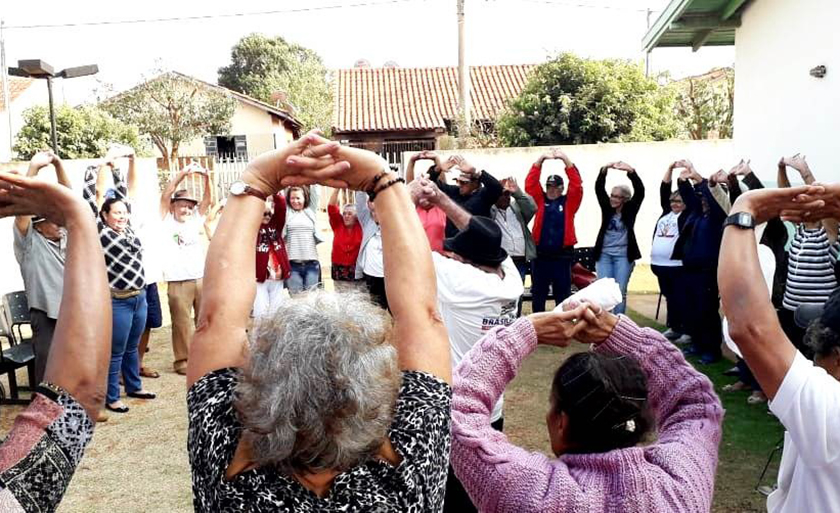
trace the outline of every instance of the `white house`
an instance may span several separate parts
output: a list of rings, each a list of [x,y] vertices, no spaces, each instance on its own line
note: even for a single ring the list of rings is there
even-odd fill
[[[2,88],[0,88],[0,162],[9,162],[12,158],[11,146],[15,137],[23,124],[22,112],[32,106],[42,102],[46,103],[46,88],[39,89],[35,80],[26,78],[9,77],[8,82],[10,101],[6,101]],[[9,116],[9,108],[12,112]],[[11,126],[9,122],[11,116]]]
[[[735,150],[738,155],[752,159],[752,166],[764,180],[774,180],[776,165],[780,156],[800,152],[806,156],[818,180],[840,181],[836,155],[837,143],[835,139],[840,131],[840,32],[836,29],[840,18],[840,2],[834,0],[672,0],[644,38],[643,45],[648,52],[661,47],[693,47],[695,51],[708,45],[734,45],[736,54],[735,75]]]

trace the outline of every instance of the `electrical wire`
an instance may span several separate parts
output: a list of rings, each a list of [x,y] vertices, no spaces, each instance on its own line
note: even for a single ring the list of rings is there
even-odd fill
[[[17,25],[7,25],[2,28],[6,30],[40,29],[97,26],[155,23],[183,21],[190,21],[270,15],[309,12],[349,8],[387,5],[414,2],[419,0],[384,0],[373,2],[361,2],[346,4],[306,7],[282,10],[277,10],[254,12],[229,13],[173,17],[120,20],[110,20],[53,24]]]
[[[572,1],[552,0],[515,0],[518,2],[522,2],[522,1],[535,4],[552,5],[560,7],[598,9],[637,12],[642,13],[651,12],[659,12],[656,10],[644,8],[628,7],[614,6],[599,4],[590,4]]]

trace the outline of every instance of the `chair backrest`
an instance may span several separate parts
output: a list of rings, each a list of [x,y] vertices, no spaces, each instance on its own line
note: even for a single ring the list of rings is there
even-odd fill
[[[31,321],[28,302],[25,291],[18,291],[9,293],[4,296],[4,306],[9,324],[12,327],[23,324],[29,324]]]
[[[14,339],[11,327],[8,320],[7,313],[6,309],[4,305],[0,304],[0,339],[4,339],[11,344],[14,344]]]

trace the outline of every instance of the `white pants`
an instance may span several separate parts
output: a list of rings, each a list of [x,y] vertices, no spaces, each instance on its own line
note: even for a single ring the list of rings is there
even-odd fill
[[[276,280],[266,279],[264,282],[256,284],[256,292],[253,309],[253,313],[254,317],[259,317],[274,312],[288,296],[287,292],[284,289],[284,282],[280,280]]]

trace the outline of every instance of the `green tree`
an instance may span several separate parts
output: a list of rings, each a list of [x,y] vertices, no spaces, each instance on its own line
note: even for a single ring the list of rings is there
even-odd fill
[[[678,99],[676,105],[677,114],[682,124],[682,131],[692,139],[706,139],[711,137],[726,138],[731,138],[733,133],[734,93],[734,71],[731,67],[714,70],[699,77],[692,77],[672,84]]]
[[[177,159],[180,145],[197,137],[228,134],[230,127],[230,122],[236,107],[236,101],[228,94],[213,86],[174,72],[164,73],[102,103],[103,107],[115,117],[131,125],[136,126],[141,134],[146,134],[164,157],[164,167],[169,168],[169,162]]]
[[[660,87],[655,80],[645,77],[641,67],[628,61],[610,59],[606,60],[583,59],[570,53],[562,53],[557,57],[537,67],[519,97],[513,99],[498,121],[498,131],[503,142],[511,146],[523,146],[565,144],[580,144],[617,141],[660,140],[676,136],[677,125],[673,119],[673,94]]]
[[[319,55],[312,50],[287,41],[281,37],[267,37],[261,34],[252,34],[242,38],[231,50],[231,64],[218,69],[218,84],[274,105],[272,95],[279,92],[285,93],[291,113],[302,122],[305,130],[319,128],[326,131],[330,128],[332,108],[332,92],[327,79],[328,73]]]
[[[72,107],[64,104],[56,106],[56,128],[58,147],[58,154],[62,159],[97,158],[103,155],[110,143],[119,143],[132,146],[139,154],[144,151],[146,144],[140,139],[137,129],[114,118],[106,112],[94,106]],[[51,147],[49,108],[45,106],[34,106],[23,112],[24,123],[17,136],[13,149],[19,159],[28,160],[37,152]]]

